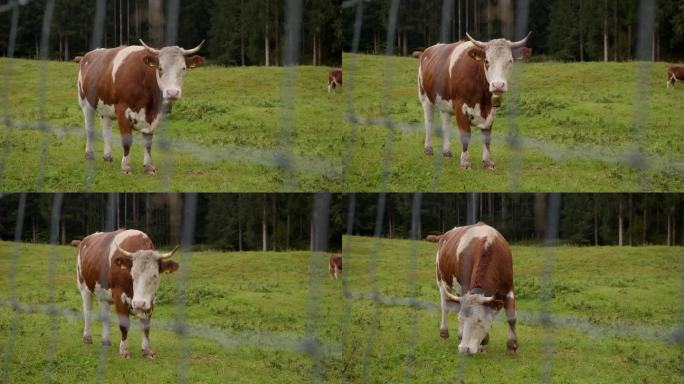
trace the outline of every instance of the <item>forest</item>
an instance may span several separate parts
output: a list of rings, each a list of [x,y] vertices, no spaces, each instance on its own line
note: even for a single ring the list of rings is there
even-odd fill
[[[197,247],[229,251],[262,250],[311,250],[318,227],[313,221],[315,194],[198,194],[193,242]],[[681,245],[684,226],[684,194],[562,194],[560,198],[559,243],[576,245]],[[150,194],[114,193],[110,194],[65,194],[61,203],[56,242],[66,244],[93,232],[123,228],[140,229],[148,233],[159,247],[180,243],[183,220],[184,194]],[[444,232],[454,227],[481,220],[497,228],[511,243],[538,244],[544,241],[549,211],[549,194],[474,193],[470,194],[420,194],[420,220],[417,227],[417,238]],[[348,232],[348,220],[353,219],[353,235],[372,236],[378,231],[382,238],[411,238],[413,194],[331,194],[327,219],[327,251],[341,250],[341,235]],[[54,194],[27,194],[21,241],[38,243],[49,241],[51,220],[55,198]],[[0,240],[15,240],[20,194],[9,194],[0,198]],[[382,215],[377,221],[380,206]]]
[[[440,42],[445,43],[464,39],[467,31],[476,39],[485,40],[499,37],[514,38],[515,21],[521,19],[521,7],[528,3],[528,30],[533,32],[528,46],[533,48],[533,60],[592,61],[624,61],[637,59],[639,19],[647,15],[649,5],[654,7],[654,28],[648,39],[649,52],[640,59],[658,61],[675,61],[684,59],[684,0],[462,0],[402,0],[399,7],[395,40],[396,48],[392,51],[405,56]],[[378,0],[369,2],[356,2],[364,7],[358,51],[362,53],[385,54],[387,50],[387,37],[391,0]],[[358,9],[354,6],[345,8],[343,12],[345,42],[344,51],[352,51],[352,39]]]
[[[210,63],[229,66],[259,65],[264,66],[283,65],[287,23],[287,0],[204,0],[182,1],[146,0],[105,0],[102,44],[94,43],[97,39],[94,26],[97,2],[90,0],[22,0],[9,0],[0,12],[0,55],[35,59],[40,56],[41,34],[45,20],[49,20],[48,58],[67,61],[96,47],[108,48],[124,45],[138,44],[139,37],[154,46],[162,46],[164,42],[175,41],[177,45],[190,48],[206,40],[200,54],[206,56]],[[301,0],[301,27],[299,33],[298,57],[294,58],[296,64],[341,66],[341,35],[340,0]],[[16,44],[10,47],[12,26],[16,22]],[[177,21],[171,17],[173,4],[178,4]],[[50,10],[51,2],[55,6]]]

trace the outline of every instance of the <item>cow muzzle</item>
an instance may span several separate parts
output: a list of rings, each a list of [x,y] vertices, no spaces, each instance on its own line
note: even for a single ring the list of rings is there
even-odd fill
[[[169,88],[164,90],[163,95],[164,99],[171,100],[176,100],[181,98],[181,90],[176,88]]]
[[[137,300],[133,299],[131,303],[132,308],[136,310],[140,310],[145,311],[149,310],[151,307],[151,302],[147,300]]]
[[[494,93],[495,94],[502,94],[508,91],[507,86],[507,82],[503,81],[492,81],[490,84],[490,92]]]

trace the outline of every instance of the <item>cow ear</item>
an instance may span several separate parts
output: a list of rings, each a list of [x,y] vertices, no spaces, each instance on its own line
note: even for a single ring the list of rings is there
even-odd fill
[[[523,47],[519,47],[521,48],[516,48],[512,50],[513,58],[516,60],[526,60],[530,58],[532,54],[532,50],[531,48]]]
[[[132,261],[127,258],[122,257],[118,257],[114,259],[114,264],[118,266],[120,269],[124,270],[128,270],[132,268]]]
[[[178,270],[179,266],[176,262],[169,260],[167,261],[160,261],[160,272],[165,273],[170,273],[174,272]]]
[[[479,62],[484,60],[486,58],[486,54],[483,50],[475,48],[468,51],[468,55],[474,60]]]
[[[195,55],[188,57],[185,58],[187,67],[192,69],[195,68],[202,66],[205,62],[205,58],[201,56]]]
[[[158,62],[158,58],[157,56],[147,55],[143,58],[143,61],[148,67],[153,68],[157,68],[159,64]]]

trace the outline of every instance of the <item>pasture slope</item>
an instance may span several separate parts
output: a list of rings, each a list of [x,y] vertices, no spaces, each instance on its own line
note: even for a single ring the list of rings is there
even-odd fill
[[[50,292],[49,264],[53,248],[46,245],[20,245],[17,269],[12,278],[13,243],[0,242],[0,302],[0,368],[7,369],[9,382],[42,382],[47,371],[49,382],[89,382],[101,374],[105,382],[177,382],[179,374],[186,373],[189,382],[276,382],[289,383],[310,381],[314,367],[311,357],[299,351],[274,349],[269,344],[292,341],[311,330],[320,336],[325,353],[319,361],[323,380],[330,382],[388,382],[453,383],[461,374],[464,382],[512,383],[537,382],[545,366],[545,348],[550,344],[553,383],[679,383],[682,352],[675,344],[663,341],[673,333],[681,314],[681,249],[664,247],[626,248],[559,248],[555,254],[552,284],[555,295],[549,304],[554,320],[565,321],[552,332],[539,325],[538,315],[544,249],[536,247],[514,247],[520,350],[514,356],[505,352],[506,325],[501,314],[493,328],[488,353],[462,359],[457,353],[457,338],[439,339],[437,303],[438,295],[434,280],[434,243],[380,239],[378,258],[373,262],[374,239],[349,237],[343,240],[352,253],[345,261],[343,276],[352,295],[374,289],[370,273],[375,269],[379,294],[402,298],[414,296],[427,305],[418,311],[410,307],[380,304],[365,299],[343,298],[343,280],[330,280],[323,257],[312,263],[308,252],[267,253],[255,252],[233,253],[202,252],[176,256],[188,275],[185,312],[176,307],[178,275],[163,275],[152,325],[151,340],[157,356],[153,361],[142,359],[140,351],[141,332],[137,326],[130,334],[131,360],[118,357],[119,328],[111,324],[112,344],[101,357],[99,344],[82,345],[81,299],[75,286],[75,253],[72,247],[55,247],[55,290]],[[13,279],[20,303],[39,305],[54,302],[58,309],[75,311],[73,319],[41,313],[18,313],[6,308]],[[212,334],[200,332],[183,340],[171,330],[179,313],[193,326],[209,326],[224,334],[218,343]],[[93,339],[100,339],[100,323],[93,322]],[[54,345],[54,363],[48,366],[50,346]],[[414,270],[411,259],[414,244],[417,258]],[[451,329],[458,328],[454,316],[450,317]]]
[[[345,147],[340,140],[341,111],[337,108],[343,98],[340,93],[330,95],[327,91],[327,68],[304,66],[288,69],[269,67],[224,68],[211,66],[190,70],[185,79],[182,99],[175,104],[170,120],[156,131],[152,155],[160,173],[155,177],[145,176],[142,166],[143,153],[142,136],[135,132],[132,153],[133,175],[123,175],[119,173],[122,151],[117,125],[113,126],[112,144],[114,163],[101,161],[103,148],[99,119],[96,119],[95,160],[90,166],[84,159],[85,137],[82,112],[78,106],[76,92],[77,64],[69,62],[46,62],[45,67],[45,123],[50,126],[43,131],[39,125],[42,63],[38,61],[0,58],[3,91],[9,74],[8,103],[0,108],[0,143],[8,143],[9,156],[0,177],[0,185],[4,191],[44,190],[49,191],[78,191],[87,189],[95,191],[268,191],[289,190],[316,191],[328,185],[334,190],[340,173],[340,160]],[[278,167],[280,156],[276,149],[294,157],[294,164],[300,171],[292,176]],[[295,126],[294,131],[284,125],[288,117],[281,107],[283,97],[294,106],[295,112],[289,117]],[[30,127],[11,131],[4,124],[4,116]],[[295,84],[289,93],[280,94],[286,77]],[[171,140],[170,149],[166,149],[160,143]],[[41,175],[40,169],[41,161],[45,166]],[[41,156],[42,148],[46,148],[45,157]]]
[[[384,170],[384,159],[390,158],[387,174],[387,188],[392,191],[438,190],[459,191],[499,191],[512,189],[527,191],[675,191],[684,190],[684,107],[684,84],[673,91],[665,89],[667,63],[651,64],[644,86],[650,97],[646,100],[637,91],[636,80],[639,63],[525,63],[521,65],[519,116],[517,131],[522,140],[522,151],[515,150],[505,142],[512,130],[507,107],[511,95],[504,96],[504,104],[494,126],[492,155],[498,166],[495,174],[482,168],[482,144],[479,132],[474,131],[471,147],[472,170],[463,173],[459,166],[460,144],[454,122],[452,140],[455,157],[444,161],[441,155],[441,134],[433,133],[434,158],[423,155],[424,132],[423,111],[417,96],[417,60],[413,58],[375,56],[359,54],[343,54],[346,92],[353,92],[347,100],[362,123],[358,125],[351,157],[350,178],[353,190],[377,190]],[[626,151],[635,149],[638,136],[633,133],[636,117],[642,122],[643,135],[638,141],[643,149],[664,170],[641,172],[617,162]],[[388,118],[398,123],[393,137],[379,121],[384,118],[388,104]],[[441,121],[437,113],[434,120],[437,127],[441,127]],[[376,119],[368,124],[364,119]]]
[[[163,275],[152,320],[151,343],[157,357],[153,360],[143,359],[140,348],[141,334],[138,321],[130,321],[135,328],[129,334],[130,360],[118,357],[119,331],[112,306],[111,345],[101,361],[101,322],[93,321],[93,345],[82,344],[82,319],[80,312],[73,318],[58,316],[52,322],[49,314],[18,314],[8,308],[11,265],[14,243],[0,242],[0,356],[0,372],[8,367],[8,382],[19,383],[44,382],[53,331],[57,331],[53,360],[46,382],[63,383],[94,382],[100,373],[105,382],[158,383],[175,383],[183,372],[190,383],[295,383],[311,380],[312,360],[306,353],[292,350],[309,329],[320,335],[326,355],[323,360],[325,380],[334,380],[333,372],[339,364],[338,321],[341,316],[339,280],[335,285],[327,275],[326,260],[322,260],[315,276],[320,284],[317,322],[309,328],[310,299],[308,271],[311,253],[307,252],[265,253],[254,252],[234,253],[200,252],[191,254],[191,260],[186,260],[182,254],[174,256],[181,268],[177,274]],[[47,245],[21,245],[15,279],[18,302],[35,305],[49,304],[52,296],[57,309],[79,311],[83,308],[75,283],[75,249],[64,246],[56,247],[54,291],[49,290],[49,262],[53,248]],[[211,327],[225,335],[216,342],[212,333],[199,330],[199,337],[191,336],[184,340],[172,332],[177,315],[183,315],[191,326]],[[187,306],[184,313],[176,306],[178,276],[184,269],[189,275],[186,293]],[[189,356],[184,364],[182,357],[186,352]],[[92,308],[99,313],[95,303]]]
[[[372,292],[373,286],[370,271],[376,271],[378,292],[382,295],[401,298],[415,297],[429,306],[415,311],[413,307],[378,304],[368,301],[354,301],[349,304],[349,334],[347,342],[357,357],[347,370],[353,382],[362,378],[366,369],[371,382],[403,382],[405,378],[422,383],[519,383],[538,382],[548,367],[552,383],[680,383],[683,351],[676,343],[664,341],[681,325],[682,303],[682,264],[681,247],[606,247],[590,248],[560,247],[553,253],[552,284],[553,296],[548,305],[553,322],[561,325],[548,329],[540,325],[539,315],[545,248],[526,246],[513,246],[516,299],[518,314],[517,330],[520,348],[516,354],[506,353],[507,324],[502,312],[492,328],[488,353],[463,358],[457,354],[457,318],[450,314],[449,322],[452,338],[444,340],[439,337],[439,314],[437,310],[439,301],[435,280],[435,243],[382,239],[376,244],[373,238],[345,237],[343,247],[351,253],[344,264],[350,290],[357,292]],[[411,268],[414,248],[416,257],[415,269]],[[373,262],[373,249],[378,249],[377,259]],[[551,348],[550,359],[546,358],[546,348]],[[366,350],[369,339],[373,346]],[[368,367],[362,366],[367,357]],[[410,360],[410,370],[405,369]]]

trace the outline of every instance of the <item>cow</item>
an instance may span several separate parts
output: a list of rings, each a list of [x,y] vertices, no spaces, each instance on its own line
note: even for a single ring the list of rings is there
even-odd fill
[[[419,59],[423,53],[423,51],[417,50],[412,53],[412,57],[418,59]]]
[[[495,171],[496,167],[490,153],[491,133],[495,117],[500,106],[502,96],[508,89],[508,80],[514,60],[525,58],[522,48],[529,38],[530,34],[521,41],[513,42],[503,39],[497,39],[486,42],[477,41],[467,34],[469,40],[450,44],[437,44],[424,51],[420,58],[418,73],[418,82],[419,98],[423,108],[426,134],[425,138],[424,151],[426,155],[433,155],[431,131],[434,108],[441,112],[443,139],[442,156],[452,157],[449,134],[452,117],[455,116],[460,133],[462,148],[460,163],[461,168],[470,169],[471,165],[468,150],[471,137],[471,126],[481,130],[484,143],[483,160],[485,168]]]
[[[79,243],[80,245],[81,240],[80,240],[75,239],[70,242],[70,245],[74,247],[78,247]]]
[[[474,225],[454,228],[443,235],[439,241],[436,257],[436,277],[440,295],[441,313],[440,334],[441,338],[449,338],[447,315],[449,310],[457,311],[459,320],[459,352],[465,354],[484,352],[489,340],[488,334],[492,324],[501,308],[505,308],[509,329],[507,348],[508,352],[515,352],[518,347],[517,337],[515,329],[516,319],[512,257],[510,248],[504,237],[492,227],[480,222]]]
[[[437,242],[441,239],[442,235],[427,235],[425,240],[429,242]]]
[[[684,81],[684,67],[674,66],[676,65],[670,65],[668,68],[668,74],[667,89],[674,89],[676,81]]]
[[[342,86],[342,69],[340,68],[331,68],[328,72],[328,91],[329,93],[338,88],[336,87]]]
[[[86,137],[85,160],[94,160],[94,154],[92,144],[95,114],[100,115],[104,142],[104,151],[103,160],[112,162],[111,137],[111,120],[116,119],[120,130],[123,149],[123,157],[121,163],[121,172],[127,174],[132,172],[129,154],[133,139],[132,130],[142,132],[145,150],[144,155],[144,171],[152,175],[156,174],[156,168],[152,163],[151,151],[153,135],[160,122],[163,110],[168,110],[170,103],[181,98],[181,88],[186,69],[196,68],[204,64],[204,58],[194,54],[199,51],[203,43],[190,50],[175,46],[166,47],[159,49],[151,48],[140,39],[142,46],[122,46],[110,49],[97,49],[89,52],[80,59],[77,86],[79,104],[84,114]]]
[[[150,322],[155,300],[155,294],[160,282],[160,274],[174,272],[179,268],[178,264],[168,259],[174,254],[178,247],[167,253],[157,251],[149,237],[141,231],[121,229],[113,232],[97,232],[86,237],[77,245],[77,285],[82,297],[84,318],[83,342],[91,345],[92,339],[90,328],[92,295],[97,297],[103,322],[101,342],[103,346],[111,345],[109,335],[109,307],[112,302],[117,312],[121,338],[119,353],[124,358],[130,357],[127,338],[129,326],[129,315],[134,315],[140,319],[143,331],[142,353],[145,358],[154,358],[155,354],[152,350],[149,339]]]
[[[342,272],[342,259],[341,255],[337,254],[331,254],[329,257],[329,271],[331,278],[336,279],[338,278],[338,272]]]

